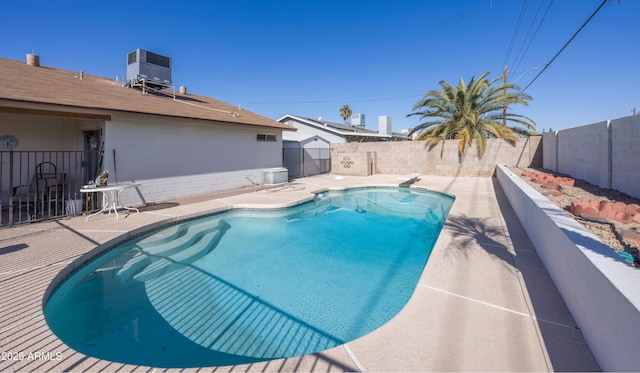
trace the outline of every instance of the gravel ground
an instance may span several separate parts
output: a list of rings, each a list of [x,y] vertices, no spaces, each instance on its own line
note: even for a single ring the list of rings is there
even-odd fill
[[[640,205],[640,199],[635,198],[616,190],[597,187],[581,179],[575,179],[575,186],[561,186],[561,195],[554,195],[550,194],[548,189],[543,188],[540,184],[533,183],[528,177],[521,176],[524,171],[542,172],[556,176],[571,177],[570,175],[559,174],[546,170],[511,167],[513,173],[520,176],[527,183],[546,197],[569,215],[598,237],[607,245],[617,252],[624,250],[637,258],[632,263],[635,267],[640,267],[640,263],[638,263],[638,248],[625,243],[620,240],[618,231],[623,228],[632,230],[640,234],[640,223],[625,224],[619,223],[615,224],[594,222],[574,215],[570,212],[571,201],[578,199],[596,200],[600,201],[604,200],[608,200],[612,202],[622,202],[628,204],[635,203]]]

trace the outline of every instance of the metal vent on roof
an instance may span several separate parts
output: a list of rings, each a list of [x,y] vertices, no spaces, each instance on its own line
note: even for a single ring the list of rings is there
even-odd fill
[[[159,55],[151,52],[147,52],[147,56],[146,57],[149,64],[155,65],[163,67],[170,69],[171,67],[171,62],[170,58]]]
[[[138,57],[137,58],[138,50],[131,52],[128,55],[128,65],[130,65],[136,62]]]

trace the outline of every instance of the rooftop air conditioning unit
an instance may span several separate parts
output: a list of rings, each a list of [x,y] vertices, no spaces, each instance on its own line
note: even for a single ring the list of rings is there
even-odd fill
[[[363,114],[355,113],[357,114],[352,114],[351,119],[351,125],[354,127],[360,128],[364,128],[365,126],[365,115]]]
[[[171,85],[171,58],[163,56],[141,49],[136,49],[128,54],[127,61],[127,82],[132,85],[144,80],[147,84],[157,84],[163,87]]]

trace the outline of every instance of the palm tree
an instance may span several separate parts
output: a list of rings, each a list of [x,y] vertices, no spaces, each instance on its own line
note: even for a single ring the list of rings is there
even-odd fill
[[[413,106],[414,112],[406,116],[418,116],[424,121],[412,129],[409,134],[418,133],[417,139],[423,140],[432,147],[442,140],[451,139],[459,139],[459,153],[463,155],[467,147],[477,141],[480,156],[485,152],[487,137],[502,138],[510,142],[517,142],[518,136],[529,135],[535,132],[535,123],[528,117],[508,112],[502,110],[512,104],[519,104],[528,105],[527,101],[532,99],[529,95],[522,93],[517,85],[511,84],[495,84],[502,78],[497,78],[491,81],[486,78],[489,72],[485,72],[477,79],[473,77],[467,86],[461,77],[458,84],[455,88],[443,80],[439,83],[443,90],[432,90],[426,93],[422,99]],[[506,115],[507,121],[517,124],[514,126],[506,126],[501,122]],[[442,142],[441,157],[445,147]]]
[[[346,123],[351,116],[352,115],[352,111],[348,105],[344,105],[340,110],[340,115]]]

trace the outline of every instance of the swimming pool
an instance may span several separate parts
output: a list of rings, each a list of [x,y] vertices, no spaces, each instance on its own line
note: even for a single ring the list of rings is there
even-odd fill
[[[190,367],[240,364],[317,352],[343,344],[375,330],[396,315],[411,297],[453,202],[453,197],[425,190],[404,188],[360,188],[344,191],[318,194],[315,200],[295,207],[276,211],[236,210],[191,220],[149,233],[118,246],[88,263],[59,285],[46,302],[45,314],[48,324],[58,337],[75,350],[90,356],[118,362],[159,367]]]

